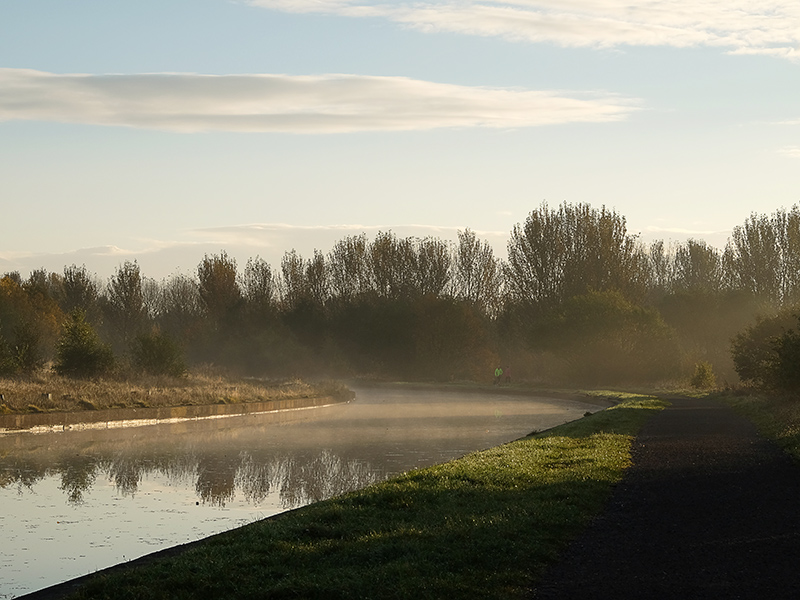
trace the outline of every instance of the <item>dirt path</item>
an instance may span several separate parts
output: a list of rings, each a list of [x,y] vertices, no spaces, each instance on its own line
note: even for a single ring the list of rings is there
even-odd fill
[[[632,451],[634,464],[617,487],[609,507],[550,570],[531,597],[538,599],[602,599],[689,598],[693,599],[800,598],[800,468],[770,442],[759,436],[752,425],[727,407],[710,400],[670,399],[674,405],[651,419],[635,441]]]

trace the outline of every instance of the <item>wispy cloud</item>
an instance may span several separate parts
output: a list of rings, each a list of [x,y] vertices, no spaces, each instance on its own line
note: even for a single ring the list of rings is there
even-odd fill
[[[779,149],[779,153],[784,156],[792,158],[800,158],[800,146],[787,146]]]
[[[185,132],[212,131],[311,133],[371,131],[421,130],[450,127],[478,127],[515,128],[579,122],[604,122],[622,120],[636,108],[636,101],[607,94],[568,94],[559,92],[460,86],[396,77],[342,75],[298,76],[262,74],[248,75],[203,75],[179,73],[116,75],[58,74],[24,69],[0,69],[0,121],[20,119],[149,128]]]
[[[427,32],[453,32],[472,35],[501,37],[517,41],[548,42],[566,46],[610,47],[623,45],[688,47],[704,45],[722,47],[739,54],[765,54],[797,59],[800,55],[800,4],[792,0],[650,0],[638,2],[617,0],[429,0],[420,2],[344,0],[248,0],[249,4],[286,12],[331,14],[353,17],[381,17]]]
[[[59,273],[70,264],[85,265],[89,271],[103,278],[111,276],[119,265],[127,260],[137,260],[145,276],[158,279],[177,273],[193,273],[205,254],[217,254],[224,250],[243,267],[249,258],[260,256],[277,269],[285,252],[294,249],[304,257],[311,257],[315,249],[325,253],[329,252],[336,242],[349,236],[365,234],[373,240],[378,231],[391,231],[400,237],[435,237],[455,243],[458,230],[466,227],[419,225],[357,225],[303,226],[275,223],[257,223],[196,229],[183,232],[172,239],[147,239],[129,240],[125,247],[105,246],[42,254],[0,251],[0,276],[7,271],[19,270],[26,278],[32,269],[43,268]],[[492,245],[497,256],[504,257],[508,233],[501,231],[488,231],[474,230],[479,237]]]

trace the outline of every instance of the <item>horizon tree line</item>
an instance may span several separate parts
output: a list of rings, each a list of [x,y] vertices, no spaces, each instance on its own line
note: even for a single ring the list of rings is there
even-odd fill
[[[31,371],[53,358],[64,327],[78,310],[113,353],[129,362],[145,336],[163,337],[182,349],[189,364],[212,363],[258,375],[347,375],[488,380],[497,364],[512,364],[518,376],[545,381],[571,380],[601,383],[686,377],[697,362],[706,361],[727,380],[735,379],[729,341],[757,318],[789,310],[800,301],[800,206],[768,215],[752,215],[734,230],[721,251],[700,240],[646,245],[627,230],[625,217],[612,209],[565,203],[554,209],[543,203],[509,233],[507,261],[496,257],[490,245],[469,229],[459,232],[455,244],[433,237],[398,237],[391,231],[344,237],[326,254],[316,249],[310,258],[288,250],[276,268],[256,255],[241,268],[225,251],[204,256],[193,275],[178,274],[158,281],[143,276],[136,261],[124,261],[106,282],[79,266],[70,264],[60,274],[37,268],[25,280],[16,271],[0,277],[0,375]]]

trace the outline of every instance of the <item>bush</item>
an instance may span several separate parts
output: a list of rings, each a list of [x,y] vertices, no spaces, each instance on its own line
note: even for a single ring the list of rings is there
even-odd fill
[[[181,348],[168,336],[158,331],[153,331],[152,333],[139,335],[133,342],[132,353],[133,363],[136,369],[151,375],[167,375],[177,377],[185,375],[186,369]]]
[[[793,330],[789,330],[773,341],[773,345],[776,357],[774,373],[774,386],[779,389],[787,391],[795,391],[800,390],[800,334]]]
[[[631,303],[618,292],[592,292],[569,299],[548,315],[534,323],[529,336],[531,350],[552,354],[556,360],[563,362],[563,377],[572,382],[590,385],[610,385],[634,382],[654,382],[674,376],[679,367],[679,351],[674,331],[667,326],[656,311]]]
[[[102,343],[92,326],[86,322],[84,312],[80,309],[74,309],[68,320],[64,325],[62,333],[57,344],[55,368],[56,372],[62,375],[81,378],[86,377],[97,377],[108,373],[113,369],[115,362],[112,350],[108,345]]]
[[[780,366],[779,361],[779,353],[783,343],[781,341],[798,319],[788,310],[768,318],[760,318],[733,339],[731,349],[735,370],[742,381],[763,388],[770,388],[781,387],[778,383]],[[786,349],[782,350],[785,362],[789,360],[791,340],[788,340]],[[788,362],[783,368],[787,370],[790,366]]]
[[[713,372],[712,364],[703,361],[696,364],[694,373],[690,381],[691,387],[698,389],[710,389],[716,387],[716,378]]]

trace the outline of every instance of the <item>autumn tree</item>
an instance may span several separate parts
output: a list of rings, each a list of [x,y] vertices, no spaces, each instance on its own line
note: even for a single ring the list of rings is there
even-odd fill
[[[223,251],[218,255],[206,255],[198,266],[197,271],[199,283],[199,294],[206,313],[216,328],[229,325],[234,314],[239,307],[242,299],[241,290],[238,285],[236,260]]]
[[[52,298],[40,297],[36,290],[29,286],[19,278],[7,274],[0,279],[0,372],[11,374],[21,371],[28,372],[35,370],[43,363],[45,356],[44,342],[52,341],[60,316],[60,311]]]

